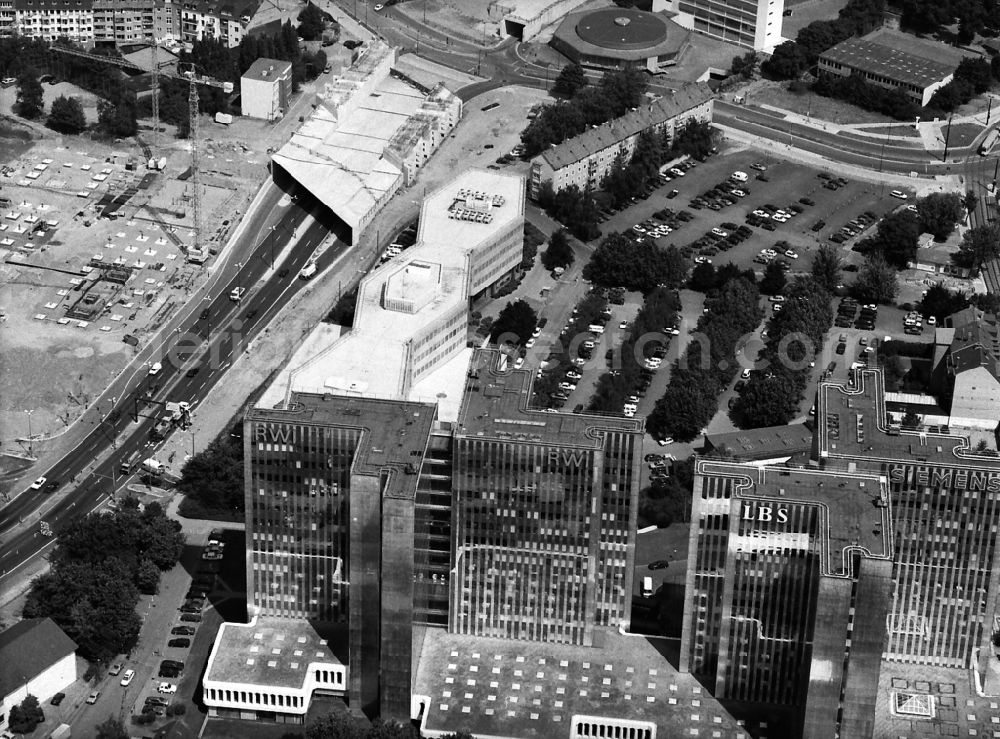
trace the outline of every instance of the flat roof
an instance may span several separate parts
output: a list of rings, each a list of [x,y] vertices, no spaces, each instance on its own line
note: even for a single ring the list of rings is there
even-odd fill
[[[880,76],[899,82],[913,85],[923,88],[938,82],[952,74],[961,60],[961,55],[953,61],[938,53],[931,54],[925,46],[916,43],[910,44],[894,35],[881,34],[877,35],[870,34],[862,38],[849,38],[820,54],[821,59]],[[906,33],[898,35],[906,38]]]
[[[416,243],[362,279],[359,288],[353,328],[342,336],[322,326],[316,330],[317,340],[307,340],[263,396],[260,405],[274,407],[290,392],[337,393],[359,396],[434,401],[439,398],[451,399],[455,418],[470,353],[460,353],[447,363],[458,362],[450,371],[441,366],[404,393],[404,384],[408,363],[412,363],[411,339],[461,313],[464,331],[469,300],[471,253],[486,246],[524,216],[524,181],[521,176],[485,170],[469,170],[428,196],[422,206]],[[451,217],[460,211],[490,217],[489,222]]]
[[[993,294],[1000,294],[1000,257],[985,262],[982,266],[981,273],[988,293]]]
[[[696,463],[696,474],[702,478],[701,485],[734,485],[733,499],[765,500],[779,504],[804,503],[817,506],[821,516],[820,531],[827,535],[822,547],[821,572],[825,575],[844,575],[851,558],[845,555],[846,548],[862,546],[873,558],[890,558],[892,529],[889,506],[875,504],[888,502],[887,479],[877,473],[783,466],[759,467],[733,462],[699,459]]]
[[[700,736],[716,736],[731,739],[749,737],[736,721],[691,675],[677,672],[663,656],[662,647],[641,636],[622,635],[614,631],[602,632],[602,646],[588,647],[477,637],[449,633],[443,629],[427,629],[416,672],[414,694],[428,697],[424,729],[436,732],[466,731],[475,736],[544,739],[571,736],[571,721],[576,716],[655,724],[661,736],[686,736],[698,728]]]
[[[726,433],[706,434],[706,441],[715,449],[725,448],[739,457],[758,459],[769,457],[787,456],[811,450],[813,443],[813,432],[809,424],[797,423],[781,426],[741,430]]]
[[[973,452],[967,435],[899,430],[898,434],[887,432],[884,396],[881,373],[875,370],[863,370],[854,373],[856,379],[854,384],[826,382],[819,384],[816,415],[818,452],[821,463],[836,462],[868,468],[894,463],[920,463],[1000,473],[1000,458]]]
[[[331,626],[318,633],[311,622],[303,619],[289,619],[259,616],[255,621],[245,624],[224,622],[220,627],[204,677],[205,682],[222,683],[233,683],[295,689],[302,689],[311,664],[340,665],[347,664],[348,631],[346,625]]]
[[[477,350],[473,358],[473,367],[467,380],[462,408],[458,419],[457,436],[500,439],[523,438],[529,441],[594,449],[601,446],[602,442],[597,432],[603,430],[640,434],[644,431],[642,420],[606,415],[574,414],[527,408],[531,400],[533,373],[526,370],[499,370],[500,353],[494,349]]]
[[[262,81],[273,81],[282,75],[291,72],[291,62],[267,58],[258,58],[242,76],[242,78],[251,79]]]
[[[363,434],[351,465],[351,475],[379,477],[388,469],[393,468],[400,473],[387,476],[382,489],[384,496],[411,498],[415,492],[420,461],[424,456],[430,433],[437,417],[436,407],[431,404],[338,395],[319,395],[308,393],[292,393],[289,410],[282,410],[254,408],[247,413],[248,420],[314,424],[326,427],[357,427]]]
[[[692,32],[678,25],[666,12],[651,13],[629,9],[604,9],[596,11],[586,11],[567,15],[553,34],[561,43],[568,45],[584,56],[629,61],[676,55]],[[630,20],[627,25],[621,26],[615,22],[623,18]],[[642,14],[635,23],[629,13]]]
[[[1000,698],[979,696],[974,688],[967,668],[952,668],[923,664],[909,664],[883,659],[880,664],[879,683],[875,708],[873,737],[959,736],[1000,737],[1000,726],[995,722],[1000,710]]]
[[[385,76],[341,121],[323,101],[327,98],[334,107],[354,95],[361,95],[359,90],[394,50],[380,42],[373,42],[359,60],[337,80],[326,84],[319,94],[317,107],[272,159],[312,193],[315,197],[354,227],[395,187],[403,173],[382,155],[399,129],[421,109],[426,97],[420,90],[392,76]]]
[[[684,85],[674,92],[598,126],[594,127],[545,150],[539,154],[555,170],[571,165],[620,142],[640,132],[678,116],[712,99],[714,94],[706,83],[691,83]]]

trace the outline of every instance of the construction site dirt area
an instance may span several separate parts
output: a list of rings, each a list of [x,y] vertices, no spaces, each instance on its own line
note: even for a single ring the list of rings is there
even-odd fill
[[[30,431],[36,438],[57,434],[75,420],[168,318],[178,311],[213,263],[190,264],[185,257],[194,242],[190,142],[163,138],[155,152],[132,139],[114,142],[59,135],[32,124],[20,125],[32,135],[26,145],[6,148],[7,158],[0,163],[0,388],[0,421],[6,445],[29,432],[26,410],[31,410]],[[266,176],[267,144],[254,135],[261,122],[248,121],[240,137],[235,127],[215,131],[206,116],[199,146],[202,232],[200,244],[212,254],[222,247]],[[259,151],[246,145],[241,138],[254,142]]]

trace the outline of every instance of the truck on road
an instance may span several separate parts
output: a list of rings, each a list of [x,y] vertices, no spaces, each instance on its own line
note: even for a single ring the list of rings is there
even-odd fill
[[[979,154],[983,156],[987,156],[1000,138],[1000,129],[994,128],[989,132],[980,145],[979,150]]]
[[[142,458],[142,455],[140,451],[135,451],[127,458],[122,460],[120,470],[120,474],[124,475],[128,475],[135,471],[139,464]]]

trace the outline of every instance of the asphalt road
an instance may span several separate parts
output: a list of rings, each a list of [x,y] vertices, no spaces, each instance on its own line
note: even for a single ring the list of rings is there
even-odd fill
[[[329,232],[316,222],[309,227],[276,271],[257,285],[269,270],[271,249],[283,246],[290,232],[305,220],[307,213],[294,205],[230,276],[220,281],[214,295],[194,308],[176,332],[165,337],[161,371],[154,378],[147,375],[145,366],[139,367],[138,382],[132,384],[102,421],[95,423],[79,444],[55,464],[37,473],[64,484],[55,494],[30,490],[21,494],[0,511],[0,535],[4,539],[0,552],[0,578],[6,576],[54,540],[41,534],[37,522],[40,517],[54,530],[97,507],[125,478],[119,475],[120,464],[136,451],[142,451],[142,458],[155,457],[155,445],[149,434],[161,407],[141,402],[149,390],[157,401],[198,403],[224,375],[228,367],[246,348],[247,341],[269,322],[291,296],[308,284],[297,277],[300,269]],[[347,248],[339,242],[324,252],[317,265],[320,272]],[[117,451],[91,470],[87,467],[111,445]],[[240,304],[229,299],[230,292],[238,286],[248,290]],[[47,502],[51,494],[58,501],[39,516],[35,512]],[[169,352],[179,337],[187,351]],[[250,230],[246,238],[255,240],[260,232]],[[204,306],[209,310],[207,319],[200,318]],[[133,422],[131,414],[138,408],[138,422]],[[18,526],[22,519],[32,525]]]

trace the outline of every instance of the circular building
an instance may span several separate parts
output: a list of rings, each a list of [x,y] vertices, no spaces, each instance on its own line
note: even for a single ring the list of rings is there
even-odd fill
[[[618,69],[629,68],[644,69],[652,73],[660,72],[663,67],[673,65],[688,42],[690,32],[673,22],[666,14],[613,7],[568,14],[560,24],[550,42],[551,46],[582,66],[600,69]]]

